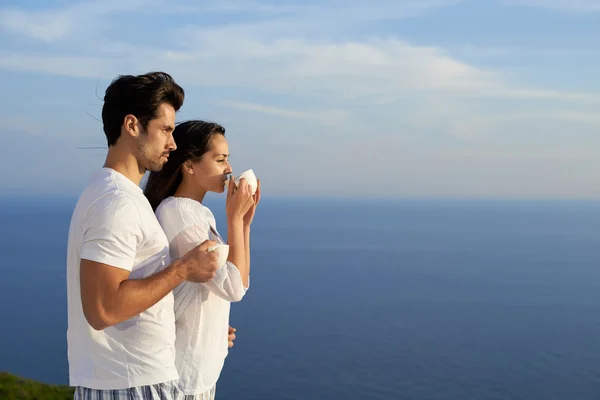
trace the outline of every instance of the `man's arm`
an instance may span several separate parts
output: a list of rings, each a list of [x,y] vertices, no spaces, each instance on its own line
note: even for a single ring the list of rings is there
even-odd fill
[[[161,271],[145,279],[128,279],[130,272],[126,270],[86,259],[81,261],[80,280],[83,311],[89,324],[96,330],[101,330],[129,319],[153,306],[186,279],[183,263],[179,260],[174,262],[169,266]]]
[[[151,307],[164,297],[183,281],[200,282],[207,282],[213,278],[218,267],[217,261],[218,253],[206,251],[210,246],[214,245],[215,241],[205,241],[192,249],[179,259],[164,269],[144,279],[128,279],[130,272],[120,268],[93,261],[82,259],[80,266],[80,283],[83,312],[89,324],[96,330],[101,330],[129,319]]]
[[[209,241],[199,244],[163,270],[149,277],[142,279],[129,279],[139,244],[144,236],[144,226],[137,206],[133,200],[125,196],[107,196],[99,199],[90,207],[83,224],[83,239],[81,247],[80,278],[80,287],[83,312],[88,322],[94,329],[101,330],[131,318],[154,305],[183,281],[205,282],[213,278],[218,267],[216,262],[218,254],[206,250],[216,242]]]

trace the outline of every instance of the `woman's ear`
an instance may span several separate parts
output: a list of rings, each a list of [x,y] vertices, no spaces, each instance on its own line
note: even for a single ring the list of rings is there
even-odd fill
[[[184,162],[183,166],[182,164],[182,169],[184,173],[186,173],[190,175],[194,175],[193,165],[192,165],[191,161],[187,160],[189,161]]]

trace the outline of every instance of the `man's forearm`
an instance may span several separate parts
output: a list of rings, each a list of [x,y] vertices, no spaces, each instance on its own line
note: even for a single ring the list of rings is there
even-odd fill
[[[100,313],[100,325],[105,325],[93,328],[102,329],[127,320],[146,310],[154,305],[168,294],[177,286],[185,280],[182,271],[182,265],[179,260],[174,262],[166,268],[144,279],[127,279],[120,283],[115,295],[105,299],[105,304],[99,308],[104,311]]]

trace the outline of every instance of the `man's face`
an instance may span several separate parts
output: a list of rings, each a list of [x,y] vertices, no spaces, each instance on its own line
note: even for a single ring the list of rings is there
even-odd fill
[[[170,105],[164,102],[159,108],[157,118],[153,119],[148,123],[145,132],[141,126],[142,134],[137,137],[137,147],[135,156],[140,166],[146,170],[153,171],[160,171],[168,159],[170,152],[176,149],[176,145],[172,134],[174,129],[176,110]]]

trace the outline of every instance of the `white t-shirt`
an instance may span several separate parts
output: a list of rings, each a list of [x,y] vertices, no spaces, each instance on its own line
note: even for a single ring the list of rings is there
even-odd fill
[[[144,278],[166,267],[170,262],[168,242],[142,189],[123,175],[109,168],[101,168],[93,177],[81,195],[73,213],[69,232],[67,262],[68,320],[67,337],[70,385],[99,389],[120,389],[155,384],[177,379],[174,348],[175,339],[174,302],[172,292],[152,307],[128,320],[97,332],[88,324],[82,309],[80,286],[80,260],[85,259],[102,263],[130,271],[129,279]]]
[[[179,388],[188,395],[200,394],[210,390],[216,384],[228,353],[228,334],[230,303],[240,301],[248,290],[243,284],[239,270],[231,262],[227,263],[217,271],[215,277],[207,283],[184,282],[174,289],[176,328],[176,364],[179,375]],[[160,204],[156,211],[157,217],[168,239],[172,260],[176,259],[207,239],[223,242],[217,232],[215,218],[210,210],[197,201],[187,198],[169,197]]]

